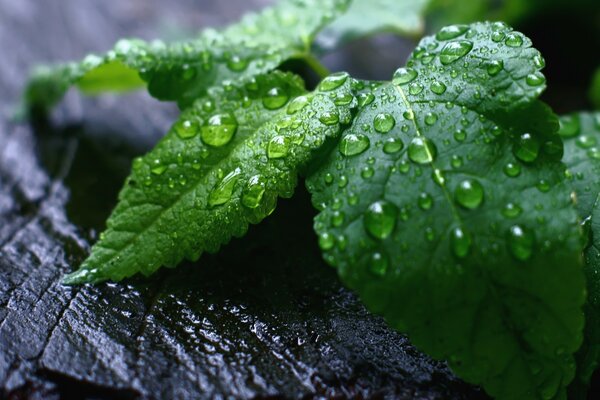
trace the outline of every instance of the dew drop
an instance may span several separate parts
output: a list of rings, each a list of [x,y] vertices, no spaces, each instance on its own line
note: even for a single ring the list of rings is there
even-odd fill
[[[488,63],[488,64],[486,69],[489,76],[494,76],[498,75],[499,72],[503,70],[504,66],[504,64],[502,60],[493,60]]]
[[[457,155],[453,155],[451,159],[451,166],[454,168],[459,168],[463,165],[463,161],[462,157]]]
[[[347,156],[352,156],[360,154],[370,147],[370,141],[367,136],[360,134],[348,134],[340,141],[339,150],[342,155]]]
[[[230,200],[236,183],[241,173],[241,168],[236,168],[235,170],[226,175],[216,187],[212,191],[209,195],[208,200],[208,206],[213,207],[224,204]]]
[[[234,56],[230,56],[226,63],[227,66],[231,71],[238,72],[244,71],[248,66],[249,62],[248,60],[241,57],[237,55],[232,55]]]
[[[414,137],[408,147],[408,156],[410,160],[418,164],[424,164],[432,162],[436,157],[437,153],[437,149],[434,143],[430,139],[422,137]]]
[[[395,85],[404,85],[409,83],[413,81],[417,77],[418,73],[414,69],[410,68],[406,68],[402,67],[397,69],[394,74],[392,80]]]
[[[473,42],[465,40],[461,40],[459,41],[451,42],[446,44],[440,53],[440,61],[443,65],[447,65],[452,63],[460,59],[466,55],[471,51],[473,47]]]
[[[236,118],[231,113],[219,114],[213,115],[201,129],[201,140],[208,145],[215,147],[220,147],[230,142],[237,130],[238,126]]]
[[[531,162],[535,161],[539,153],[540,145],[538,141],[531,133],[525,133],[520,135],[517,141],[513,147],[513,154],[520,160],[524,162]]]
[[[339,72],[341,73],[336,73],[329,76],[323,79],[318,88],[322,91],[330,91],[335,89],[339,87],[344,84],[348,80],[349,74],[345,72]]]
[[[151,169],[151,172],[156,175],[162,175],[166,170],[168,165],[162,164],[160,160],[157,159],[153,161]]]
[[[582,135],[577,138],[576,142],[577,146],[583,149],[587,149],[596,146],[597,142],[597,141],[596,137],[588,135]]]
[[[438,118],[437,114],[433,113],[427,113],[425,117],[425,123],[430,126],[435,124],[437,122]]]
[[[449,25],[451,26],[446,26],[440,29],[440,30],[436,35],[436,39],[439,40],[444,41],[456,38],[463,35],[468,29],[468,25]]]
[[[280,135],[275,135],[269,142],[267,149],[267,154],[270,159],[277,159],[281,158],[286,157],[289,151],[290,145],[290,141],[288,137]]]
[[[435,80],[435,81],[432,82],[430,86],[430,90],[434,93],[438,95],[444,94],[447,88],[445,84],[443,82]]]
[[[387,113],[379,113],[374,117],[373,125],[376,131],[380,133],[386,133],[390,131],[395,126],[396,122],[394,118],[391,114]]]
[[[450,244],[452,252],[455,256],[459,258],[463,258],[467,256],[470,251],[472,244],[472,240],[471,236],[467,231],[460,227],[455,227],[457,228],[452,229],[450,236]]]
[[[417,95],[422,92],[424,88],[423,85],[417,82],[413,83],[409,86],[409,93],[412,95]]]
[[[466,138],[467,134],[465,130],[461,129],[459,129],[454,132],[454,139],[459,142],[463,142]]]
[[[318,239],[319,246],[321,250],[326,251],[330,250],[334,247],[335,243],[335,239],[334,236],[326,232],[319,234],[319,241]]]
[[[383,151],[387,154],[391,154],[396,153],[402,150],[404,147],[402,140],[394,138],[390,138],[384,143],[383,147]]]
[[[328,126],[337,124],[339,121],[339,114],[335,111],[325,111],[320,115],[319,120],[319,121],[325,125],[329,125]]]
[[[306,96],[299,96],[292,100],[289,104],[287,109],[287,113],[291,115],[295,114],[305,108],[309,102],[309,98]]]
[[[433,204],[433,199],[431,195],[425,192],[424,192],[419,195],[418,200],[418,206],[423,210],[430,210]]]
[[[507,218],[515,218],[519,216],[522,212],[522,208],[517,204],[510,202],[509,201],[504,207],[502,211],[503,216]]]
[[[539,86],[545,83],[546,79],[543,74],[539,73],[541,72],[535,72],[537,73],[533,73],[526,76],[526,83],[530,86],[534,87]]]
[[[523,43],[523,39],[522,38],[518,33],[512,32],[507,35],[505,40],[505,44],[510,47],[521,47]]]
[[[243,191],[242,196],[242,205],[248,208],[253,209],[257,208],[260,204],[264,195],[266,187],[266,182],[264,178],[260,175],[255,175],[250,178]]]
[[[568,138],[573,137],[579,134],[580,130],[580,118],[576,115],[569,115],[564,117],[560,118],[560,127],[559,134],[563,137]]]
[[[384,200],[375,202],[370,205],[365,213],[364,220],[364,225],[366,232],[376,239],[384,239],[390,236],[395,227],[397,218],[398,210],[395,205]]]
[[[270,110],[278,109],[284,106],[289,100],[289,96],[287,92],[283,89],[279,87],[272,87],[266,94],[263,98],[262,103],[264,107]]]
[[[376,252],[371,255],[369,265],[369,270],[372,274],[376,276],[381,277],[385,276],[388,268],[388,260],[386,256],[378,252]]]
[[[361,107],[361,108],[370,104],[375,100],[375,96],[371,93],[361,93],[358,97],[358,106]]]
[[[173,128],[178,136],[183,139],[188,139],[192,138],[198,134],[199,129],[199,125],[197,121],[192,119],[186,119],[184,120],[180,120],[176,122]]]
[[[521,171],[521,168],[519,164],[510,162],[508,163],[507,163],[503,169],[504,173],[508,176],[511,177],[515,177],[519,175]]]
[[[514,225],[509,229],[508,236],[508,244],[509,250],[513,256],[519,260],[524,261],[528,260],[532,256],[534,241],[534,233],[519,225]]]
[[[465,179],[458,185],[455,191],[455,197],[457,202],[462,206],[468,209],[474,209],[480,206],[483,200],[484,196],[484,191],[482,186],[477,180],[473,179]]]

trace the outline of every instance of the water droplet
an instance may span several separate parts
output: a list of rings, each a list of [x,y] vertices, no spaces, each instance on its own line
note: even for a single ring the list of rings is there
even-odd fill
[[[375,97],[372,93],[361,93],[358,97],[358,106],[361,107],[361,108],[370,104],[374,101]]]
[[[528,260],[532,256],[534,241],[534,233],[519,225],[514,225],[509,229],[508,236],[508,246],[512,255],[519,260],[524,261]]]
[[[597,141],[596,137],[588,135],[581,135],[576,139],[576,143],[578,147],[585,149],[590,148],[596,146],[597,142]]]
[[[433,113],[427,113],[425,117],[425,123],[430,126],[435,124],[437,122],[438,118],[437,114]]]
[[[227,66],[231,71],[238,72],[244,71],[247,67],[249,63],[249,61],[237,55],[233,55],[228,58],[228,59],[226,63]]]
[[[559,134],[563,137],[568,138],[573,137],[579,134],[580,130],[580,120],[578,115],[568,115],[560,118],[560,127]]]
[[[367,232],[375,239],[384,239],[390,236],[395,227],[397,218],[398,210],[395,205],[384,200],[372,203],[365,212],[364,221],[364,226]]]
[[[370,145],[370,141],[367,136],[360,134],[348,134],[340,141],[339,150],[341,154],[347,156],[351,156],[359,154],[364,152]]]
[[[304,109],[309,102],[309,98],[306,96],[299,96],[292,100],[289,104],[287,109],[287,113],[291,115],[292,115]]]
[[[532,87],[543,85],[546,81],[546,77],[545,79],[544,75],[539,72],[535,72],[537,73],[533,73],[526,76],[526,83],[530,86],[534,86]]]
[[[505,217],[510,218],[514,218],[518,217],[521,213],[522,212],[522,208],[517,204],[510,202],[505,205],[505,206],[502,211],[502,213]]]
[[[425,192],[423,192],[419,195],[418,200],[418,206],[423,210],[430,210],[433,204],[433,199],[431,195]]]
[[[335,97],[334,100],[334,104],[338,106],[346,106],[350,104],[354,99],[354,96],[349,92],[338,92]]]
[[[540,179],[536,185],[536,187],[539,191],[543,192],[547,192],[550,190],[550,186],[549,182],[544,179]]]
[[[414,69],[410,68],[406,68],[402,67],[403,68],[398,68],[395,72],[393,76],[393,80],[392,80],[395,85],[404,85],[413,81],[417,77],[418,73]]]
[[[344,84],[348,80],[349,74],[345,72],[339,72],[341,73],[336,73],[329,76],[323,79],[318,88],[322,91],[330,91],[335,89],[339,87]]]
[[[374,170],[373,168],[369,166],[365,166],[362,170],[361,172],[361,176],[363,179],[367,179],[371,178],[374,174]]]
[[[543,57],[539,53],[535,55],[533,59],[534,63],[534,64],[537,68],[541,69],[545,67],[546,63]]]
[[[503,170],[506,175],[510,177],[515,177],[519,175],[521,171],[521,168],[519,164],[510,162],[505,165],[505,166]]]
[[[375,116],[373,123],[375,130],[380,133],[386,133],[390,131],[394,127],[396,122],[394,118],[391,114],[387,113],[380,113]]]
[[[335,243],[335,239],[334,236],[326,232],[319,234],[319,241],[318,239],[319,246],[321,250],[326,251],[330,250],[334,247]]]
[[[288,137],[280,135],[275,135],[269,142],[267,150],[267,154],[270,159],[276,159],[286,157],[289,151],[290,145],[290,141]]]
[[[241,173],[241,168],[237,168],[225,176],[221,181],[213,190],[209,195],[208,200],[208,206],[213,207],[224,204],[230,200],[236,183]]]
[[[152,165],[151,172],[156,175],[162,175],[166,170],[168,166],[164,164],[162,164],[160,160],[157,159],[153,161]]]
[[[184,120],[180,120],[176,122],[173,128],[178,136],[183,139],[188,139],[193,137],[197,135],[199,130],[199,126],[198,122],[194,119],[186,119]]]
[[[439,40],[444,41],[456,38],[463,35],[469,28],[467,25],[449,25],[451,26],[446,26],[442,28],[436,35],[436,39]]]
[[[539,153],[540,145],[536,137],[529,133],[525,133],[520,135],[517,141],[513,147],[513,152],[515,156],[520,160],[526,162],[531,162],[535,161]]]
[[[431,91],[436,94],[439,95],[443,94],[446,90],[447,89],[446,85],[442,82],[436,80],[432,82],[430,86]]]
[[[505,39],[506,34],[504,32],[498,31],[494,31],[496,32],[493,32],[491,37],[492,41],[498,43]]]
[[[502,60],[493,60],[488,63],[488,64],[486,69],[489,76],[496,76],[499,72],[503,70],[504,66],[504,64]]]
[[[371,255],[369,266],[369,271],[376,276],[382,277],[386,274],[388,267],[388,260],[386,256],[378,252],[376,252]]]
[[[339,114],[335,111],[325,111],[320,115],[319,120],[322,123],[326,125],[334,125],[338,123],[339,121]]]
[[[342,225],[345,219],[345,214],[341,211],[337,210],[333,212],[331,219],[331,223],[334,227],[338,227]]]
[[[270,110],[278,109],[282,107],[288,102],[289,98],[289,94],[283,89],[279,87],[272,87],[266,94],[262,99],[262,103],[264,107]]]
[[[414,95],[416,95],[422,92],[424,88],[423,85],[417,82],[413,83],[409,86],[409,94]]]
[[[455,227],[457,228],[452,229],[450,236],[450,241],[451,249],[454,255],[459,258],[463,258],[467,256],[470,251],[472,244],[472,240],[471,236],[467,231],[460,227]]]
[[[213,115],[201,129],[201,140],[208,145],[215,147],[220,147],[230,142],[238,127],[237,121],[233,114],[228,113],[224,114],[219,114]]]
[[[455,131],[453,137],[454,135],[455,140],[459,142],[463,142],[466,138],[467,134],[465,130],[461,129],[459,129]]]
[[[430,139],[422,137],[414,137],[408,147],[408,156],[410,160],[416,163],[420,164],[424,164],[432,162],[435,158],[437,154],[437,149],[434,143]]]
[[[440,57],[440,61],[443,65],[447,65],[452,63],[458,60],[466,55],[471,51],[473,47],[473,43],[471,41],[463,40],[447,43],[441,51],[439,57]]]
[[[523,42],[522,36],[517,33],[513,32],[512,32],[507,35],[505,40],[505,44],[510,47],[518,47],[522,46]]]
[[[462,206],[468,209],[474,209],[480,206],[483,200],[484,196],[484,191],[482,186],[477,180],[473,179],[465,179],[458,185],[455,191],[455,197],[457,202]]]
[[[394,138],[390,138],[384,143],[383,150],[386,154],[391,154],[396,153],[402,150],[404,146],[402,140]]]
[[[266,187],[266,182],[264,178],[259,175],[255,175],[250,178],[242,193],[242,205],[248,208],[252,209],[257,208],[260,204],[264,195]]]

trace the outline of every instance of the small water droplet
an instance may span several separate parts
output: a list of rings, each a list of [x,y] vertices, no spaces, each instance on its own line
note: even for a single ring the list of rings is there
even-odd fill
[[[290,147],[290,141],[288,137],[280,135],[275,135],[269,142],[267,150],[267,154],[270,159],[276,159],[286,157],[289,151]]]
[[[273,87],[266,93],[262,100],[262,103],[264,107],[270,110],[274,110],[278,109],[282,107],[287,103],[289,99],[289,95],[285,89],[278,87]]]
[[[576,115],[568,115],[560,118],[560,127],[559,134],[563,137],[568,138],[573,137],[579,134],[580,130],[580,121],[579,116],[575,114]]]
[[[457,202],[462,206],[468,209],[474,209],[480,206],[483,200],[484,196],[484,191],[482,186],[477,180],[473,179],[465,179],[458,185],[455,191],[455,197]]]
[[[158,175],[162,175],[166,170],[168,166],[164,164],[163,165],[159,159],[155,159],[152,164],[151,171],[153,174]]]
[[[319,117],[319,121],[324,124],[329,126],[330,125],[334,125],[338,123],[339,121],[339,114],[335,111],[324,111]]]
[[[371,93],[361,93],[358,97],[358,106],[361,107],[361,108],[370,104],[375,100],[375,96]]]
[[[386,154],[391,154],[396,153],[402,150],[404,146],[402,140],[394,138],[390,138],[384,143],[383,150]]]
[[[539,72],[535,72],[526,76],[526,82],[528,85],[533,87],[543,85],[546,81],[546,77],[545,79],[544,75]]]
[[[461,129],[459,129],[455,131],[453,137],[454,135],[455,140],[459,142],[463,142],[466,138],[467,134],[465,130]]]
[[[224,204],[230,200],[236,183],[241,173],[241,168],[236,168],[235,170],[226,175],[216,187],[212,191],[209,195],[208,200],[208,206],[213,207]]]
[[[385,276],[388,268],[388,260],[386,256],[378,252],[376,252],[371,255],[369,266],[369,271],[376,276],[381,277]]]
[[[227,113],[223,114],[219,114],[213,115],[201,129],[201,138],[203,142],[210,146],[217,147],[223,146],[231,141],[238,128],[238,124],[236,118],[231,113]]]
[[[418,200],[418,206],[423,210],[430,210],[433,205],[433,199],[431,195],[425,192],[423,192],[419,195]]]
[[[249,62],[248,59],[243,58],[238,55],[233,55],[228,58],[228,59],[226,63],[227,66],[231,71],[238,72],[244,71],[248,66]]]
[[[422,92],[424,88],[423,85],[417,82],[413,82],[409,87],[409,94],[414,95],[416,95]]]
[[[423,137],[414,137],[408,147],[408,156],[410,160],[416,163],[420,164],[424,164],[432,162],[436,157],[437,153],[437,149],[434,143],[430,139]]]
[[[443,94],[446,90],[447,89],[446,85],[443,82],[436,80],[431,83],[430,88],[431,91],[436,94],[439,95]]]
[[[502,60],[493,60],[488,63],[486,70],[487,70],[488,75],[492,76],[496,76],[499,72],[503,70],[504,66],[504,64]]]
[[[349,74],[345,72],[340,72],[331,75],[323,79],[318,88],[322,91],[330,91],[335,89],[339,87],[344,84],[348,80]]]
[[[395,126],[396,122],[394,118],[391,114],[387,113],[379,113],[374,117],[373,125],[376,131],[380,133],[386,133],[390,131]]]
[[[409,83],[413,81],[417,77],[418,73],[414,69],[410,68],[406,68],[402,67],[397,69],[394,74],[392,80],[395,85],[404,85]]]
[[[340,141],[339,150],[341,154],[347,156],[351,156],[359,154],[364,152],[370,145],[370,141],[367,136],[360,134],[348,134]]]
[[[577,146],[583,149],[587,149],[593,147],[597,145],[597,140],[595,136],[587,135],[580,135],[576,140],[576,142]]]
[[[435,124],[437,122],[438,118],[437,114],[433,113],[427,113],[425,117],[425,123],[430,126]]]
[[[532,256],[534,241],[534,233],[519,225],[514,225],[509,229],[508,236],[508,244],[509,250],[514,257],[522,261],[526,261]]]
[[[436,35],[436,39],[439,40],[444,41],[456,38],[463,35],[469,28],[467,25],[449,25],[451,26],[446,26],[440,29],[440,30]]]
[[[462,157],[457,155],[453,155],[451,159],[451,166],[454,168],[459,168],[463,165],[463,161]]]
[[[452,63],[460,59],[466,55],[471,51],[473,47],[473,43],[471,41],[463,40],[447,43],[441,51],[439,57],[440,61],[443,65],[447,65]]]
[[[512,32],[507,35],[505,40],[505,44],[510,47],[518,47],[522,46],[523,42],[522,36],[517,33],[513,32]]]
[[[260,175],[255,175],[250,178],[243,191],[242,196],[242,205],[248,208],[252,209],[257,208],[260,204],[264,195],[266,188],[266,182],[264,178]]]
[[[544,179],[540,179],[536,185],[536,187],[539,191],[543,192],[547,192],[550,190],[550,186],[549,182]]]
[[[520,160],[526,162],[532,162],[536,160],[538,156],[539,152],[540,146],[539,142],[536,137],[529,133],[523,133],[518,139],[513,147],[513,154]]]
[[[472,240],[471,236],[467,231],[460,227],[455,227],[457,228],[452,229],[450,236],[450,241],[451,249],[454,255],[459,258],[463,258],[467,256],[470,251],[472,244]]]
[[[183,119],[185,120],[180,120],[176,122],[173,128],[178,136],[182,139],[188,139],[192,138],[197,135],[199,130],[199,126],[198,122],[194,119]]]
[[[506,175],[510,177],[515,177],[519,175],[521,171],[521,168],[519,164],[510,162],[505,165],[505,166],[503,170]]]
[[[397,207],[393,204],[384,200],[383,200],[372,203],[365,212],[364,221],[364,226],[367,232],[375,239],[384,239],[390,236],[395,227],[397,218],[398,211]]]
[[[334,236],[326,232],[319,234],[319,241],[318,239],[319,246],[321,250],[326,251],[330,250],[334,247],[335,243],[335,239]]]
[[[502,213],[505,217],[510,218],[514,218],[518,217],[521,213],[522,212],[522,208],[517,204],[510,202],[505,205],[505,206],[502,211]]]
[[[291,115],[292,115],[300,111],[306,107],[309,102],[309,98],[306,96],[299,96],[292,100],[289,104],[287,109],[287,113]]]

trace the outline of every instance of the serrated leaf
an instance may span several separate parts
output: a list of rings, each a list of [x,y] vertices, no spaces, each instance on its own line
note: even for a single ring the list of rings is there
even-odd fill
[[[347,11],[324,30],[317,39],[322,48],[333,48],[351,40],[380,32],[392,32],[404,35],[416,36],[422,33],[424,27],[423,16],[426,8],[430,0],[353,0]]]
[[[258,77],[243,87],[215,88],[184,112],[168,133],[150,153],[134,161],[133,170],[119,196],[119,202],[107,223],[107,228],[80,269],[65,279],[67,283],[97,282],[109,279],[116,281],[140,272],[147,276],[162,266],[174,267],[184,258],[195,260],[205,251],[213,252],[232,238],[244,235],[250,223],[257,223],[274,211],[277,197],[290,197],[296,185],[298,172],[327,140],[338,136],[342,124],[349,124],[351,117],[350,111],[357,103],[351,92],[352,79],[345,74],[335,75],[325,80],[330,86],[306,95],[301,80],[293,75],[275,72]]]
[[[408,333],[413,343],[432,356],[447,360],[454,371],[466,381],[482,385],[488,393],[499,399],[538,399],[565,398],[566,387],[575,374],[573,355],[581,343],[585,286],[581,265],[581,234],[577,214],[570,198],[570,185],[566,182],[557,120],[548,107],[535,100],[544,88],[543,59],[527,37],[498,22],[446,27],[434,37],[425,38],[409,59],[407,66],[396,71],[393,82],[383,84],[372,92],[373,101],[359,111],[351,127],[342,134],[339,150],[308,182],[315,206],[321,210],[314,223],[326,261],[336,266],[342,279],[376,312],[383,314],[390,325]]]
[[[118,41],[113,50],[102,56],[91,55],[79,63],[70,63],[62,66],[38,68],[26,90],[24,101],[27,108],[49,109],[58,102],[73,84],[96,94],[100,91],[134,89],[146,84],[151,95],[161,100],[177,101],[183,106],[188,105],[209,88],[224,82],[242,82],[252,77],[273,70],[288,58],[307,58],[314,36],[336,16],[345,11],[350,0],[286,0],[260,13],[247,15],[240,22],[221,31],[205,30],[197,39],[169,44],[158,41],[150,42],[135,39]],[[140,79],[134,79],[139,74]]]
[[[590,240],[585,253],[585,272],[587,284],[588,298],[585,308],[586,321],[584,333],[584,341],[577,355],[577,375],[570,388],[570,393],[573,398],[585,399],[587,390],[592,374],[598,367],[600,363],[600,206],[598,198],[600,191],[600,127],[600,113],[578,113],[561,117],[561,128],[560,133],[563,138],[565,147],[564,161],[569,170],[569,176],[577,198],[577,209],[590,235]]]

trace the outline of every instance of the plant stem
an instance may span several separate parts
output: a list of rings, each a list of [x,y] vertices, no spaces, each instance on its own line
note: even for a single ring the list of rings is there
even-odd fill
[[[331,72],[326,66],[322,64],[320,60],[311,53],[304,53],[301,57],[315,73],[317,73],[321,79],[322,79],[331,74]]]

